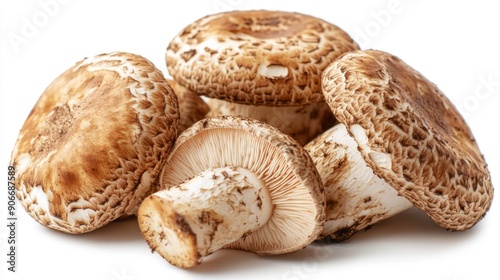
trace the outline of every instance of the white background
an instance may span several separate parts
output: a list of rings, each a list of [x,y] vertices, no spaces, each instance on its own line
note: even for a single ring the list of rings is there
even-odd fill
[[[100,1],[11,0],[0,2],[1,26],[0,133],[1,137],[0,170],[5,186],[10,153],[22,124],[45,87],[62,72],[84,57],[112,51],[126,51],[144,55],[168,76],[164,62],[165,50],[172,37],[188,24],[205,15],[232,9],[269,9],[295,11],[313,15],[334,23],[348,32],[364,48],[375,48],[396,54],[439,86],[465,116],[488,162],[494,185],[500,186],[500,159],[498,134],[500,115],[500,44],[499,40],[500,6],[498,1],[400,1],[244,1],[240,0],[178,1]],[[157,254],[152,254],[143,239],[134,219],[117,222],[85,235],[73,236],[45,228],[32,220],[18,204],[17,241],[18,245],[16,273],[7,271],[6,206],[6,186],[1,188],[0,227],[1,279],[93,279],[120,280],[145,279],[409,279],[428,279],[451,280],[499,279],[499,206],[496,200],[487,216],[470,231],[459,233],[446,231],[436,226],[425,214],[413,209],[385,221],[341,244],[321,245],[316,244],[296,253],[281,256],[265,257],[242,251],[218,251],[197,268],[184,270],[171,266]],[[48,10],[42,3],[57,3]]]

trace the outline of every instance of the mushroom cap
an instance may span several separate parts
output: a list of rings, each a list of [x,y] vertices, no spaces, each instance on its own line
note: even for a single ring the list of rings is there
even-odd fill
[[[322,80],[323,93],[336,118],[347,127],[349,132],[354,138],[364,159],[378,177],[383,178],[403,196],[425,212],[439,225],[447,229],[459,231],[469,229],[481,219],[489,209],[492,201],[493,191],[489,171],[482,155],[466,122],[451,102],[437,87],[418,72],[393,55],[377,50],[348,52],[325,69]]]
[[[83,59],[56,78],[42,94],[24,123],[12,153],[11,163],[16,169],[16,193],[21,203],[32,217],[40,223],[54,229],[70,233],[81,233],[91,231],[124,215],[134,214],[143,198],[153,191],[157,176],[176,137],[178,114],[177,100],[173,91],[168,85],[162,73],[148,60],[135,54],[116,52]]]
[[[167,49],[166,60],[168,71],[178,83],[201,95],[244,104],[278,106],[304,105],[324,101],[321,92],[321,72],[332,61],[345,52],[359,49],[358,45],[342,30],[336,26],[323,20],[307,15],[296,13],[276,11],[257,10],[255,11],[233,11],[203,17],[186,27],[172,40]]]
[[[179,108],[180,117],[178,125],[178,134],[182,133],[186,129],[196,122],[206,117],[207,114],[210,110],[209,106],[200,96],[175,82],[174,80],[166,80],[174,91],[177,97]]]
[[[253,119],[234,116],[223,116],[201,120],[181,134],[175,144],[160,175],[160,188],[174,187],[209,168],[232,166],[245,168],[253,172],[266,184],[274,207],[272,215],[268,222],[259,229],[226,246],[226,248],[242,249],[262,254],[279,254],[295,251],[306,246],[316,239],[321,232],[325,216],[324,207],[324,194],[321,179],[309,155],[296,140],[265,123]]]

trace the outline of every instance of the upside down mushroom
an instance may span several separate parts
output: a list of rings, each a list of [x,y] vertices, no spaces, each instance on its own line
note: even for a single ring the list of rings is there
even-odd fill
[[[166,64],[169,72],[177,83],[200,95],[207,96],[210,109],[209,117],[224,115],[240,115],[264,121],[280,129],[297,140],[303,145],[333,125],[334,119],[321,93],[320,83],[322,70],[342,53],[359,49],[358,45],[344,31],[332,24],[312,16],[296,13],[276,11],[257,10],[255,11],[235,11],[206,16],[194,22],[182,30],[169,44],[166,54]]]
[[[201,120],[185,131],[179,136],[161,173],[159,186],[163,189],[147,197],[139,208],[138,215],[139,227],[150,247],[173,265],[185,268],[198,265],[204,257],[221,248],[241,249],[262,254],[279,254],[291,252],[301,249],[316,239],[322,229],[324,217],[324,197],[321,180],[311,159],[298,142],[266,123],[241,117],[225,116]]]
[[[463,231],[472,227],[485,216],[490,207],[494,195],[489,172],[483,156],[467,124],[448,98],[431,82],[396,56],[378,50],[365,50],[346,54],[326,68],[322,80],[323,94],[333,113],[340,123],[305,146],[316,165],[324,183],[326,199],[326,221],[322,236],[330,236],[335,240],[345,240],[358,231],[413,206],[425,211],[439,226],[452,231]]]
[[[178,107],[175,94],[168,85],[162,73],[147,59],[131,53],[116,52],[83,59],[56,78],[42,94],[24,123],[12,153],[11,165],[16,169],[16,194],[21,204],[36,221],[52,229],[74,234],[87,232],[98,228],[120,217],[135,214],[140,202],[153,191],[157,176],[176,136],[178,117]]]

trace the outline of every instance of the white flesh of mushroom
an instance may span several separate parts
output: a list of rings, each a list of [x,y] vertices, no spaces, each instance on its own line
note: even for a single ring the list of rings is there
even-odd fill
[[[267,78],[272,79],[286,78],[288,75],[288,68],[282,65],[278,65],[274,64],[268,65],[261,64],[258,68],[258,73],[263,76]]]
[[[354,125],[349,128],[354,137],[350,136],[344,124],[338,124],[305,146],[315,163],[324,183],[327,205],[327,217],[322,236],[330,236],[334,239],[341,241],[349,237],[356,232],[405,210],[413,206],[406,198],[398,195],[397,191],[386,182],[374,174],[362,157],[357,148],[366,148],[366,136],[360,126]],[[370,150],[370,157],[378,165],[387,168],[391,167],[390,155],[377,151]]]
[[[242,104],[211,98],[207,98],[207,103],[210,109],[206,117],[212,117],[228,115],[249,117],[255,119],[265,122],[279,129],[288,135],[297,140],[300,144],[304,145],[330,127],[334,124],[334,118],[328,105],[324,102],[298,106],[284,106],[280,107],[266,106],[261,106]]]
[[[183,267],[193,266],[201,262],[202,258],[230,243],[235,241],[251,233],[265,225],[271,216],[273,209],[270,195],[263,181],[252,172],[247,169],[238,167],[224,167],[220,168],[209,169],[175,187],[157,192],[140,209],[140,215],[145,215],[151,219],[150,224],[156,227],[155,232],[161,232],[157,244],[166,244],[166,246],[157,249],[170,263]],[[159,203],[164,210],[160,213],[156,209],[155,202]],[[187,239],[194,237],[195,242],[190,243]]]

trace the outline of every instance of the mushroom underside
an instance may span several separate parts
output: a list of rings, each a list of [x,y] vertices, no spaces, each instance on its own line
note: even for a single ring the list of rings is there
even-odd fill
[[[238,166],[252,171],[266,184],[274,205],[272,217],[262,228],[236,241],[226,245],[225,247],[252,251],[262,254],[276,254],[295,250],[302,247],[317,226],[318,210],[310,191],[305,188],[296,188],[302,183],[279,150],[268,142],[250,133],[234,128],[212,128],[199,133],[177,147],[169,158],[162,175],[160,183],[162,188],[170,188],[178,185],[189,178],[206,170],[218,166]],[[199,160],[199,155],[209,153],[203,160]]]

